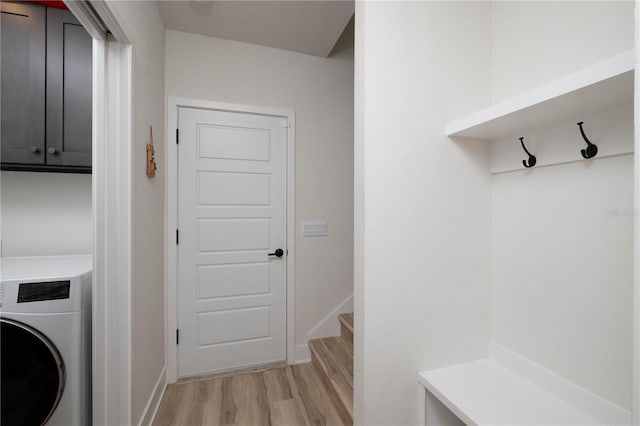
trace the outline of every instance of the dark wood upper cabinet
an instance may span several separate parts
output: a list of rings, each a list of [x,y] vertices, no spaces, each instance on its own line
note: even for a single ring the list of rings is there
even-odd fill
[[[47,13],[47,80],[46,84],[47,96],[47,116],[46,133],[47,145],[46,162],[50,165],[91,167],[92,111],[92,39],[71,13],[67,10],[48,8]]]
[[[45,48],[46,8],[41,6],[17,3],[1,2],[0,6],[1,52],[1,128],[2,162],[12,163],[45,165],[45,73],[46,57]]]
[[[2,169],[9,170],[56,171],[67,172],[91,172],[92,117],[92,38],[68,10],[18,3],[2,2]]]

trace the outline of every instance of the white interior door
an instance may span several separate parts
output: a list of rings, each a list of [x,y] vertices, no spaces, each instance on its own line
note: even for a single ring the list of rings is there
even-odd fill
[[[286,356],[286,138],[286,119],[282,117],[181,107],[178,111],[179,133],[178,217],[179,229],[178,260],[178,376],[182,377],[285,360]]]

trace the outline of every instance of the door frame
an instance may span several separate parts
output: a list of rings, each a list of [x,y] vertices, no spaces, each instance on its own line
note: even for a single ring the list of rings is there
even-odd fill
[[[178,125],[178,108],[182,107],[240,113],[246,113],[287,118],[286,203],[286,239],[288,252],[286,274],[286,359],[289,364],[294,363],[295,343],[294,325],[295,321],[294,299],[295,279],[295,252],[294,248],[295,238],[295,110],[226,103],[169,96],[167,106],[166,168],[167,172],[165,192],[166,196],[165,209],[165,254],[166,258],[165,271],[165,304],[167,359],[167,381],[174,384],[177,380],[178,356],[176,337],[178,307],[177,290],[178,274],[177,265],[178,259],[175,232],[178,227],[178,154],[176,141]]]
[[[105,0],[92,0],[90,7],[86,2],[64,1],[69,9],[93,38],[92,103],[92,213],[93,228],[92,317],[92,425],[130,424],[132,404],[131,351],[131,252],[132,194],[131,190],[132,172],[132,94],[133,68],[132,47],[118,19],[114,16]]]
[[[92,189],[94,232],[93,259],[93,319],[92,323],[93,341],[92,349],[93,357],[93,421],[95,425],[125,424],[131,422],[131,395],[132,389],[131,366],[131,243],[132,203],[131,180],[131,150],[132,52],[131,45],[108,38],[103,42],[94,42],[94,64],[102,64],[104,68],[97,67],[94,94],[100,95],[94,102],[94,129]]]
[[[132,212],[132,138],[133,66],[132,47],[127,35],[105,0],[92,0],[90,5],[86,2],[65,0],[65,4],[93,38],[92,103],[92,210],[93,232],[92,311],[92,425],[130,424],[132,407],[131,348],[131,263],[132,239],[131,234]]]

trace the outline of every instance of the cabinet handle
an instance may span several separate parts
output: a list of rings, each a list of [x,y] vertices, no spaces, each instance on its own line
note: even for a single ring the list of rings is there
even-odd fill
[[[55,148],[51,147],[49,149],[48,147],[48,152],[53,155],[57,155],[58,153],[58,152]]]
[[[38,147],[34,146],[30,146],[29,149],[30,152],[35,153],[39,153],[39,151],[40,151]]]

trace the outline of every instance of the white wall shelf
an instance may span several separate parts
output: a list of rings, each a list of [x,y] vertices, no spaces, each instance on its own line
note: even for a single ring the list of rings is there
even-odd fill
[[[629,50],[605,60],[516,96],[446,124],[446,135],[452,137],[461,137],[485,140],[493,140],[510,135],[517,134],[519,130],[542,126],[549,123],[555,123],[565,118],[573,118],[576,112],[588,113],[624,103],[632,102],[634,90],[634,50]]]
[[[486,359],[425,372],[420,374],[420,383],[467,425],[595,425],[600,423],[586,414],[531,383],[490,359]]]
[[[489,358],[450,366],[419,373],[418,381],[427,391],[425,424],[460,424],[458,420],[467,425],[591,425],[600,424],[621,425],[630,424],[631,418],[630,412],[523,357],[499,345],[491,343]]]

